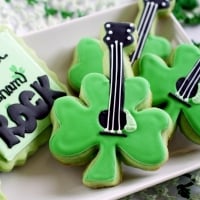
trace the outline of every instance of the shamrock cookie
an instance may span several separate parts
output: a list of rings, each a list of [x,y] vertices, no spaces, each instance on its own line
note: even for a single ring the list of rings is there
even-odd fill
[[[139,13],[137,19],[138,26],[140,33],[138,39],[138,43],[137,47],[134,52],[130,52],[130,58],[133,65],[138,58],[139,58],[141,54],[150,53],[154,53],[159,56],[165,59],[168,57],[171,51],[171,46],[168,40],[162,37],[153,35],[153,34],[148,35],[150,29],[152,25],[152,22],[155,17],[156,13],[164,11],[166,14],[170,12],[173,5],[173,1],[168,1],[164,0],[156,1],[149,0],[147,1],[141,0],[139,3]],[[67,79],[70,85],[74,90],[78,92],[80,91],[81,83],[83,77],[89,73],[95,72],[100,73],[106,73],[103,68],[103,54],[101,46],[103,45],[101,40],[90,38],[82,38],[79,42],[75,50],[74,57],[72,64],[68,71],[67,75]],[[132,73],[129,69],[130,76],[132,76]],[[136,70],[138,69],[134,69],[134,72],[137,73]]]
[[[193,45],[181,44],[175,49],[169,68],[167,65],[162,59],[154,55],[149,54],[144,56],[141,60],[139,68],[140,75],[148,80],[150,84],[153,95],[153,105],[161,107],[169,113],[173,121],[174,125],[178,124],[185,135],[191,140],[196,143],[200,144],[200,125],[199,121],[200,115],[200,92],[199,87],[200,81],[200,50]]]
[[[83,184],[93,188],[114,186],[120,183],[122,178],[121,161],[128,165],[146,170],[154,170],[158,168],[168,160],[168,154],[167,143],[170,132],[171,121],[167,113],[157,108],[150,108],[151,102],[151,93],[148,82],[144,79],[140,77],[136,77],[124,78],[124,61],[125,57],[123,48],[131,44],[134,39],[130,33],[133,31],[133,27],[125,23],[112,23],[110,22],[105,24],[106,35],[103,40],[107,45],[107,49],[104,53],[109,52],[109,63],[110,75],[108,79],[104,74],[94,73],[90,73],[83,78],[80,94],[80,99],[73,97],[62,97],[56,100],[52,110],[53,132],[49,142],[49,148],[54,157],[65,164],[76,165],[88,165],[83,175]]]
[[[49,116],[50,111],[53,104],[54,100],[62,96],[66,95],[65,88],[58,80],[54,74],[48,70],[44,63],[27,47],[23,41],[18,38],[5,27],[0,27],[0,70],[1,74],[0,83],[0,148],[0,171],[11,171],[15,165],[21,165],[26,161],[27,157],[35,152],[39,146],[48,140],[50,132],[49,128],[51,124]]]

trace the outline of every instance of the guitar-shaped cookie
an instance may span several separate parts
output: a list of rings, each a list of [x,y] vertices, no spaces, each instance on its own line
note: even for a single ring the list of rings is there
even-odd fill
[[[200,144],[200,125],[199,121],[200,117],[200,91],[199,87],[200,81],[200,50],[193,45],[181,44],[176,48],[170,68],[169,66],[158,57],[154,55],[145,55],[140,63],[140,75],[148,80],[150,83],[153,95],[153,105],[160,106],[164,109],[169,113],[173,120],[174,126],[179,125],[183,133],[190,139],[195,142]]]
[[[112,23],[110,22],[105,24],[106,35],[104,40],[108,47],[109,57],[110,78],[98,73],[91,73],[84,77],[82,82],[80,94],[80,99],[71,96],[60,98],[55,102],[52,112],[54,131],[49,142],[50,151],[57,159],[66,164],[75,165],[79,165],[88,164],[83,176],[83,183],[90,187],[105,187],[117,185],[121,180],[121,161],[128,165],[148,170],[158,169],[168,158],[167,142],[169,135],[169,131],[170,119],[166,112],[156,108],[149,108],[151,95],[149,85],[145,79],[138,77],[126,78],[123,73],[124,69],[125,57],[123,48],[131,44],[134,39],[131,34],[134,29],[132,25],[124,23]]]
[[[174,1],[170,1],[162,0],[158,1],[152,0],[144,1],[146,0],[141,0],[139,9],[138,26],[141,36],[139,35],[138,45],[134,52],[135,52],[131,57],[132,62],[133,64],[140,55],[142,51],[143,54],[148,53],[154,53],[160,56],[165,59],[168,57],[171,51],[171,46],[169,42],[165,38],[156,36],[152,34],[148,35],[151,26],[156,13],[164,12],[167,14],[172,9]],[[107,74],[108,70],[106,66],[103,69],[103,52],[101,47],[103,41],[92,38],[82,38],[76,48],[75,53],[74,60],[69,70],[67,75],[67,79],[71,87],[76,91],[80,91],[81,82],[84,76],[90,73],[94,72]],[[128,75],[132,76],[131,68],[124,72]],[[128,52],[132,54],[133,52]],[[149,22],[148,17],[150,20]]]

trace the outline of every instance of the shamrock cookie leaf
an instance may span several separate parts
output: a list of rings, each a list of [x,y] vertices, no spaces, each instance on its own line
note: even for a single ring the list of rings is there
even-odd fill
[[[159,36],[157,36],[150,34],[147,38],[147,39],[145,43],[144,48],[142,52],[142,55],[145,55],[147,53],[152,53],[164,59],[167,59],[170,54],[171,50],[171,46],[169,41],[163,37]],[[152,48],[153,47],[155,48]]]
[[[169,128],[170,118],[164,111],[154,108],[140,109],[143,107],[149,107],[150,92],[148,83],[143,78],[130,78],[125,81],[125,107],[137,124],[137,128],[132,131],[123,129],[124,137],[119,134],[113,133],[113,135],[100,134],[104,129],[99,119],[100,113],[107,108],[109,88],[109,80],[104,76],[100,74],[88,74],[83,80],[81,90],[81,101],[77,98],[68,96],[57,99],[54,105],[52,114],[54,123],[54,130],[49,143],[50,150],[55,157],[67,164],[85,164],[90,162],[84,174],[83,179],[84,184],[93,187],[102,187],[115,185],[120,182],[120,160],[124,161],[126,164],[148,170],[156,169],[168,159],[168,151],[166,146]]]
[[[68,72],[68,77],[67,79],[71,87],[76,91],[80,91],[81,83],[82,80],[84,76],[90,73],[94,72],[99,73],[103,73],[103,52],[102,50],[100,41],[96,39],[88,38],[84,38],[79,41],[79,42],[75,50],[74,60],[73,63]]]
[[[150,84],[153,95],[153,105],[162,107],[169,113],[173,120],[175,126],[177,122],[184,134],[190,139],[195,142],[200,144],[200,126],[199,122],[200,112],[199,83],[200,77],[200,50],[193,45],[181,44],[176,49],[174,53],[170,67],[168,67],[166,63],[158,57],[154,55],[145,55],[142,59],[140,63],[140,75],[148,80]]]

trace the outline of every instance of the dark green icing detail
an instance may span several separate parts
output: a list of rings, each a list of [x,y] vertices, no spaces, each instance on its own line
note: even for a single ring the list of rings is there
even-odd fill
[[[45,11],[45,15],[46,17],[51,16],[53,16],[57,14],[58,12],[59,11],[55,8],[51,7],[49,7],[46,3],[44,7]]]
[[[69,17],[73,17],[74,13],[75,12],[65,10],[61,10],[60,12],[63,19],[65,19]]]

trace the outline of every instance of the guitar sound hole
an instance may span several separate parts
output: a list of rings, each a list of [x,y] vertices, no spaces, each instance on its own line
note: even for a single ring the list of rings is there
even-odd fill
[[[197,93],[198,89],[198,85],[196,84],[192,89],[192,91],[188,85],[189,85],[191,80],[187,80],[187,79],[182,77],[182,78],[179,79],[176,83],[176,87],[177,91],[179,91],[179,94],[182,95],[184,94],[183,98],[190,98],[194,97]],[[180,89],[180,91],[178,90]]]
[[[107,128],[109,129],[107,130],[111,130],[111,125],[108,127],[107,127],[108,119],[108,110],[106,110],[102,111],[99,115],[99,121],[101,125],[103,128]],[[122,111],[120,113],[120,129],[122,130],[126,124],[126,113]],[[114,124],[114,130],[119,130],[119,123],[117,119],[115,119]],[[112,123],[111,120],[112,116],[111,114],[110,120],[110,124]]]

